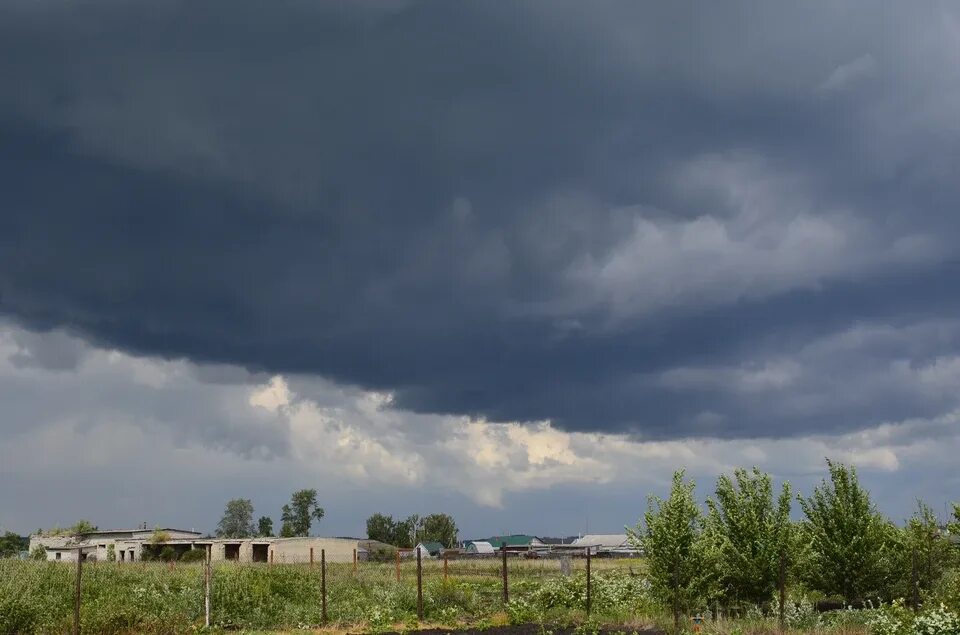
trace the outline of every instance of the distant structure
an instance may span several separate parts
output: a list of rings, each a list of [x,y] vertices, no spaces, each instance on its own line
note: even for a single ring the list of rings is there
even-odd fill
[[[579,554],[584,553],[589,548],[592,555],[612,557],[625,557],[641,555],[640,549],[631,542],[626,534],[587,534],[566,545],[553,545],[555,551]]]
[[[490,543],[485,541],[467,541],[464,545],[464,553],[468,555],[493,555],[497,552]]]
[[[509,552],[546,551],[550,547],[536,536],[521,534],[512,534],[510,535],[494,536],[489,538],[467,541],[464,544],[467,553],[475,553],[470,550],[470,545],[477,543],[486,543],[492,546],[493,550],[499,550],[504,549]]]
[[[394,547],[377,541],[347,538],[323,538],[319,537],[281,538],[266,537],[235,539],[223,538],[204,538],[200,532],[169,528],[148,530],[141,528],[86,532],[79,536],[34,534],[30,538],[30,552],[41,546],[45,549],[47,561],[76,561],[78,555],[85,560],[107,561],[112,558],[118,562],[135,562],[150,558],[169,546],[176,559],[191,550],[210,548],[212,561],[235,561],[243,563],[262,562],[292,563],[309,561],[311,556],[319,563],[322,551],[328,563],[343,563],[369,559],[370,555],[396,551]]]

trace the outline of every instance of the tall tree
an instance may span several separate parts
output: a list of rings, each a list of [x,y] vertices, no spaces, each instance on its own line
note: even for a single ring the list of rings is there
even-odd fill
[[[716,487],[716,499],[708,499],[708,535],[715,538],[716,576],[722,590],[729,600],[735,597],[759,604],[769,600],[778,585],[780,557],[786,558],[790,539],[791,488],[785,482],[778,498],[774,500],[772,479],[755,467],[750,471],[739,469],[735,470],[733,479],[726,475],[719,476]]]
[[[218,537],[227,538],[241,538],[252,537],[255,533],[255,528],[253,524],[253,515],[254,509],[250,499],[237,498],[227,502],[223,516],[219,522],[216,533]]]
[[[628,531],[632,542],[642,549],[647,559],[649,577],[654,595],[667,605],[682,610],[693,607],[697,600],[705,597],[707,581],[705,545],[701,538],[703,518],[694,496],[695,485],[694,481],[686,481],[683,469],[674,473],[670,496],[666,500],[651,495],[642,523],[637,524],[636,528]]]
[[[366,522],[367,532],[367,537],[372,540],[376,540],[388,544],[395,544],[396,530],[397,523],[393,520],[392,516],[388,516],[380,513],[375,513],[368,518]]]
[[[914,567],[919,588],[926,591],[932,589],[940,579],[951,560],[951,544],[941,536],[938,519],[933,509],[918,499],[917,508],[906,524],[903,534],[903,543],[899,549],[901,555],[900,562],[895,565],[900,578],[912,580]],[[911,590],[901,589],[901,595],[909,597]]]
[[[315,489],[305,489],[296,491],[292,494],[290,503],[283,506],[281,517],[281,537],[304,537],[309,535],[313,520],[321,521],[324,515],[324,509],[317,504],[317,493]]]
[[[458,529],[454,520],[451,515],[440,513],[435,513],[425,516],[422,520],[422,528],[420,541],[431,542],[437,542],[441,544],[446,548],[452,548],[456,546],[458,535]]]
[[[261,537],[269,537],[273,536],[273,522],[271,518],[266,516],[261,516],[258,521],[257,535]]]
[[[867,491],[860,485],[855,469],[827,459],[830,481],[823,481],[809,498],[798,497],[806,518],[802,526],[805,540],[809,545],[808,560],[804,569],[804,575],[811,587],[830,595],[839,595],[849,602],[864,599],[874,594],[883,594],[885,587],[885,575],[897,537],[896,529],[876,509]]]

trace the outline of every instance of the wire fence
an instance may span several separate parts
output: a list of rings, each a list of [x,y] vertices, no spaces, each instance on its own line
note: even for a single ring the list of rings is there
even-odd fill
[[[516,588],[520,593],[551,580],[573,580],[586,592],[577,596],[577,610],[590,614],[596,571],[641,576],[642,564],[637,560],[598,559],[592,554],[530,560],[504,550],[491,557],[432,557],[424,553],[394,554],[388,559],[369,561],[355,557],[344,563],[342,552],[330,563],[324,549],[311,550],[307,556],[279,559],[270,554],[266,562],[213,561],[208,547],[205,560],[196,563],[85,561],[81,556],[70,562],[0,561],[0,602],[0,633],[60,632],[85,633],[151,631],[149,624],[165,624],[164,628],[177,632],[201,625],[223,628],[279,628],[315,627],[327,624],[394,623],[403,619],[446,621],[458,618],[475,619],[507,610]]]
[[[795,626],[800,619],[816,619],[816,613],[845,606],[820,606],[789,595],[792,572],[786,559],[780,562],[775,596],[763,606],[729,599],[713,602],[677,590],[673,604],[654,599],[643,558],[600,558],[590,554],[531,559],[504,550],[491,557],[430,557],[423,553],[396,554],[367,561],[353,555],[319,549],[296,557],[266,557],[266,562],[214,561],[207,549],[203,562],[111,562],[105,561],[41,562],[0,559],[0,633],[70,632],[78,633],[183,632],[205,625],[223,629],[300,629],[330,625],[364,625],[375,631],[392,630],[387,626],[422,621],[447,624],[475,623],[498,615],[515,623],[572,618],[642,616],[662,618],[662,628],[679,630],[694,620],[766,619],[768,625]],[[927,564],[913,556],[898,594],[915,610],[921,603]],[[939,563],[954,572],[954,561]]]

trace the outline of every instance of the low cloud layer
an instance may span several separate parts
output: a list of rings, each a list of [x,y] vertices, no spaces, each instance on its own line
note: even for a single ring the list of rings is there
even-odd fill
[[[5,502],[0,524],[21,531],[68,524],[83,516],[106,526],[149,522],[212,529],[227,498],[252,497],[258,513],[275,516],[291,490],[316,486],[329,513],[320,532],[338,535],[362,535],[364,518],[375,512],[403,514],[441,509],[454,514],[466,536],[513,530],[547,534],[618,530],[638,519],[649,493],[664,493],[673,470],[683,466],[699,481],[701,497],[707,495],[716,476],[738,466],[758,465],[804,490],[824,476],[824,456],[855,464],[885,511],[897,519],[908,515],[917,495],[937,505],[950,499],[959,484],[953,460],[960,448],[960,403],[934,417],[892,421],[849,434],[818,434],[786,439],[637,441],[625,435],[562,431],[548,423],[497,423],[461,416],[418,415],[395,408],[391,394],[346,387],[306,376],[252,375],[242,370],[136,356],[88,345],[60,331],[36,336],[7,325],[0,329],[0,397],[5,405],[4,434],[0,444],[0,496]],[[680,369],[667,380],[675,391],[690,383],[741,389],[750,373]],[[79,350],[75,367],[24,365],[16,360],[53,349]],[[758,380],[750,378],[745,388],[755,392]],[[848,336],[876,341],[877,334]]]

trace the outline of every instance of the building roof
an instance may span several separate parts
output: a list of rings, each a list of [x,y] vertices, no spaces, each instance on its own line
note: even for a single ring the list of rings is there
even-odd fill
[[[570,536],[566,537],[541,537],[540,539],[544,544],[551,545],[565,545],[573,543],[574,541],[578,539],[578,536]]]
[[[503,546],[512,547],[528,546],[535,541],[542,542],[538,537],[530,535],[518,534],[511,534],[513,535],[495,536],[488,538],[482,539],[481,542],[486,542],[492,545],[496,550]]]
[[[146,533],[163,532],[172,532],[188,534],[192,534],[197,536],[201,536],[203,532],[173,528],[154,528],[150,529],[137,528],[133,529],[120,529],[96,530],[80,533],[81,536],[101,535],[124,534]]]
[[[632,547],[626,534],[595,534],[593,535],[585,535],[573,542],[572,544],[581,547],[620,548],[627,548]]]
[[[483,541],[468,541],[465,543],[465,547],[468,547],[472,545],[473,548],[476,553],[485,554],[491,554],[495,552],[494,548],[489,542]]]
[[[421,547],[429,553],[435,553],[440,551],[443,549],[443,545],[438,542],[422,542],[416,545]]]

